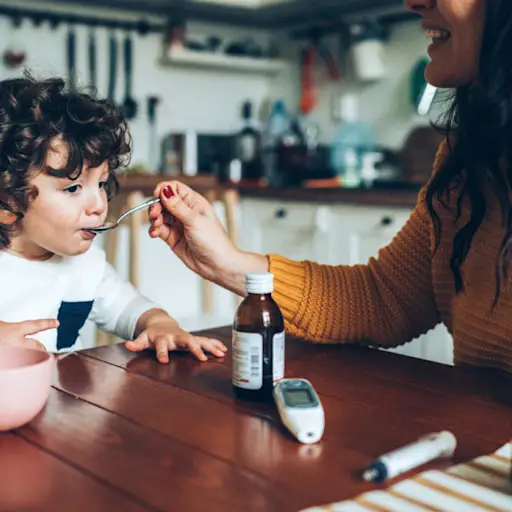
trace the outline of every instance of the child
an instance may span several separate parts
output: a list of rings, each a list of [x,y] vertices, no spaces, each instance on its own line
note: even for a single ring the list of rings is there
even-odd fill
[[[63,79],[36,80],[28,77],[0,81],[0,281],[3,287],[0,302],[0,346],[9,343],[23,343],[27,346],[42,345],[50,352],[70,351],[81,348],[79,333],[88,317],[100,328],[128,340],[125,345],[131,352],[155,347],[159,362],[168,362],[168,350],[187,349],[202,361],[207,359],[204,350],[222,358],[227,349],[220,341],[193,336],[180,328],[176,321],[124,281],[106,261],[104,252],[92,243],[95,236],[88,229],[102,225],[107,217],[108,201],[117,190],[116,169],[128,163],[130,152],[130,139],[126,121],[110,103],[66,88]]]

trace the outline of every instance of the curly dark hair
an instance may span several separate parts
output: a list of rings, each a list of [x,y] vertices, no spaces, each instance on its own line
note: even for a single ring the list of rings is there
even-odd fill
[[[65,80],[58,78],[37,80],[27,72],[24,77],[0,81],[0,211],[10,212],[17,217],[14,225],[0,224],[0,250],[10,247],[10,236],[23,217],[31,202],[37,195],[37,191],[29,182],[34,173],[44,171],[53,176],[64,177],[74,180],[80,176],[85,163],[95,168],[106,161],[110,170],[106,188],[109,201],[118,191],[118,184],[115,172],[118,168],[128,166],[131,153],[131,140],[126,120],[110,101],[96,98],[95,93],[80,92],[67,86]],[[57,170],[46,165],[47,154],[52,142],[57,136],[67,145],[68,159],[66,166]]]

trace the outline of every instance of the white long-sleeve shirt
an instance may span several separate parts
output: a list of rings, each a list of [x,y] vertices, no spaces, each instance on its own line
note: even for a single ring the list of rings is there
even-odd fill
[[[144,312],[158,306],[138,293],[130,283],[121,278],[107,261],[103,250],[93,245],[86,253],[77,256],[67,257],[54,256],[46,261],[35,261],[27,260],[5,251],[0,252],[0,320],[7,322],[16,322],[46,318],[57,318],[60,324],[58,328],[38,333],[30,336],[44,344],[49,352],[60,352],[82,348],[80,341],[80,331],[87,319],[93,321],[99,328],[128,340],[133,338],[137,321]]]

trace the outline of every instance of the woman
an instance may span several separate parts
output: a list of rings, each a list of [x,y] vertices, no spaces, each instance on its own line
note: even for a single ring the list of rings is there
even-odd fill
[[[448,114],[446,141],[439,150],[432,179],[422,191],[411,217],[394,240],[366,265],[333,267],[307,262],[297,262],[275,255],[246,254],[231,244],[208,202],[179,182],[161,183],[155,192],[162,198],[163,209],[157,205],[150,213],[151,223],[150,236],[162,238],[188,267],[200,275],[240,295],[244,294],[244,276],[249,272],[270,270],[275,276],[275,297],[283,312],[289,332],[319,342],[372,342],[384,346],[395,346],[407,342],[444,321],[454,338],[455,362],[512,371],[512,295],[509,272],[512,254],[512,212],[510,163],[512,159],[512,6],[511,0],[406,0],[407,8],[421,15],[426,33],[432,40],[426,78],[434,86],[455,89],[453,106]]]

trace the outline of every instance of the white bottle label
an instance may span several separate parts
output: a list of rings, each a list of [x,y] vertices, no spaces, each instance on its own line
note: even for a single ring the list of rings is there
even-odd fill
[[[232,347],[233,369],[232,384],[239,388],[251,390],[260,390],[263,384],[263,343],[262,336],[257,333],[248,333],[233,331]]]
[[[284,378],[285,362],[285,335],[284,331],[274,335],[273,342],[273,381],[274,385],[280,380]]]

